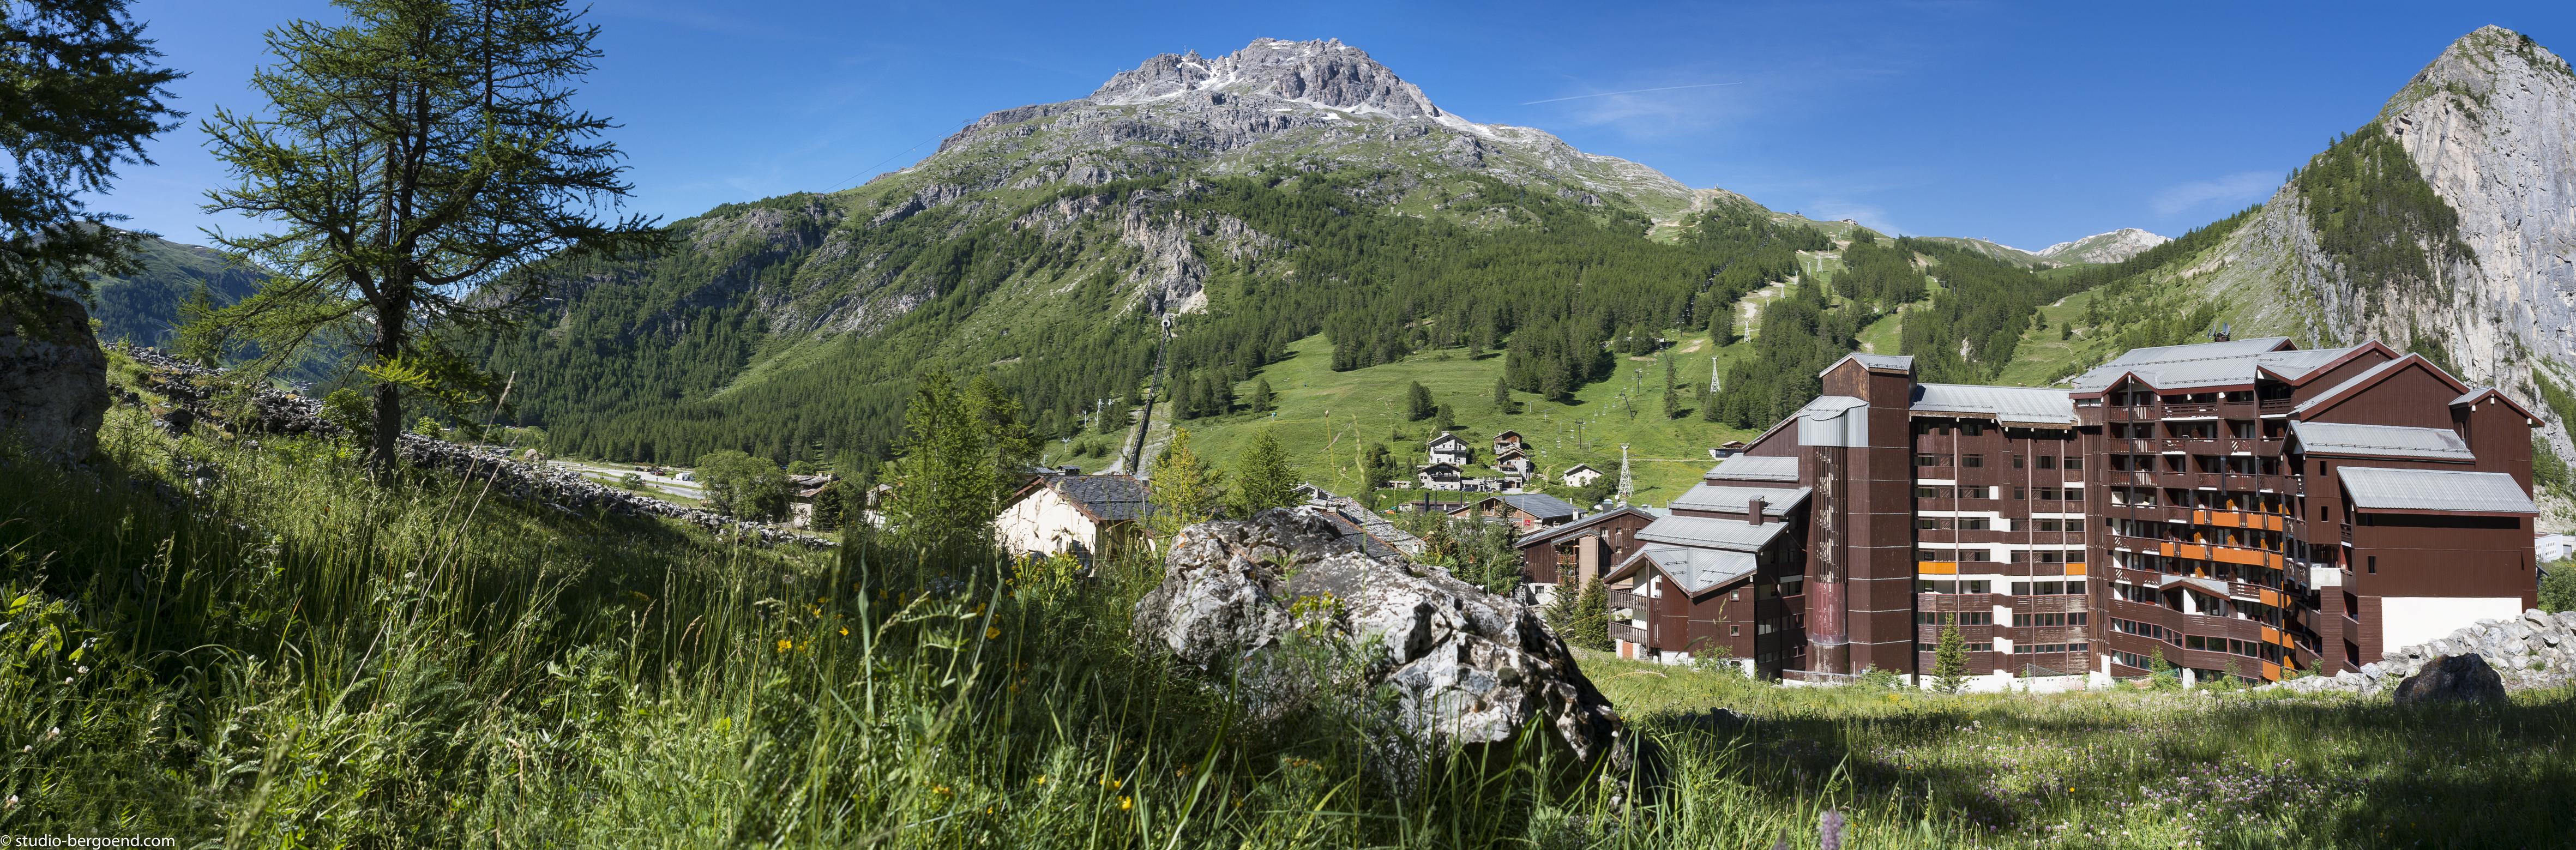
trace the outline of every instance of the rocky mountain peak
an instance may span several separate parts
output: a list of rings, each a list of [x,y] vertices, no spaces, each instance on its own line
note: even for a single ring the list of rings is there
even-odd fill
[[[1192,51],[1181,54],[1159,54],[1135,69],[1114,75],[1088,98],[1092,103],[1106,105],[1142,104],[1196,92],[1261,95],[1299,103],[1394,117],[1438,119],[1446,115],[1419,90],[1359,49],[1332,39],[1293,42],[1260,37],[1239,51],[1212,59]]]
[[[2123,228],[2070,241],[2058,243],[2036,252],[2037,256],[2057,262],[2080,263],[2114,263],[2122,261],[2170,240],[2166,237],[2138,228]]]
[[[2384,107],[2382,117],[2394,115],[2436,94],[2446,92],[2482,100],[2510,82],[2534,76],[2576,79],[2576,74],[2567,61],[2535,42],[2528,35],[2490,24],[2473,31],[2456,40],[2414,76]]]

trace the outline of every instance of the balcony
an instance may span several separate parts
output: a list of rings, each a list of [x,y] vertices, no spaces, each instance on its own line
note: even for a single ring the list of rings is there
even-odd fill
[[[1608,628],[1609,636],[1613,639],[1641,645],[1648,645],[1648,634],[1646,630],[1623,622],[1613,621]]]
[[[1625,608],[1635,611],[1641,614],[1650,610],[1649,599],[1642,595],[1630,591],[1610,590],[1606,592],[1608,608],[1615,610]]]

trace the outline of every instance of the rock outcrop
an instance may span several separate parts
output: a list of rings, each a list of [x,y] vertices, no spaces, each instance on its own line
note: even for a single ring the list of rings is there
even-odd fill
[[[2404,679],[2393,694],[2393,701],[2400,706],[2429,705],[2449,703],[2497,703],[2507,701],[2506,693],[2500,677],[2478,654],[2466,654],[2432,659],[2417,673]]]
[[[2385,653],[2383,659],[2331,677],[2307,677],[2264,686],[2304,693],[2327,692],[2374,694],[2393,688],[2447,657],[2478,656],[2502,689],[2517,690],[2548,688],[2576,683],[2576,612],[2547,613],[2533,608],[2516,618],[2482,621],[2438,640]]]
[[[2034,253],[2040,258],[2061,263],[2115,263],[2123,261],[2170,240],[2163,236],[2137,228],[2125,228],[2055,244]]]
[[[1248,714],[1270,720],[1320,700],[1350,700],[1387,735],[1376,745],[1401,750],[1380,761],[1415,765],[1453,745],[1491,755],[1535,721],[1576,765],[1620,758],[1621,720],[1534,609],[1452,578],[1445,571],[1367,557],[1341,541],[1328,519],[1302,508],[1266,510],[1249,521],[1214,521],[1190,527],[1177,536],[1169,552],[1165,581],[1136,606],[1133,631],[1139,641],[1209,675],[1210,682],[1235,682]],[[1319,647],[1339,649],[1357,683],[1332,683],[1301,662],[1314,658]],[[1317,687],[1341,689],[1339,693],[1316,694]]]
[[[73,463],[88,458],[96,448],[97,434],[110,403],[105,380],[106,360],[89,327],[87,314],[78,301],[58,295],[37,294],[0,302],[0,428],[40,455]]]

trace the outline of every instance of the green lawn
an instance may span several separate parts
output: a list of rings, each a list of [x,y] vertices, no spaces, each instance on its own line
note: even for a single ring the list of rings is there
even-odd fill
[[[2061,329],[2067,321],[2081,316],[2085,306],[2096,293],[2087,289],[2040,308],[2047,325],[2042,329],[2026,330],[2011,362],[1998,377],[1996,383],[2020,386],[2050,386],[2110,356],[2103,348],[2112,343],[2098,340],[2098,336],[2080,331],[2072,340],[2061,340]]]
[[[1276,395],[1276,415],[1237,414],[1180,422],[1192,432],[1194,447],[1220,464],[1230,462],[1260,429],[1271,428],[1306,477],[1338,492],[1356,493],[1360,485],[1360,452],[1375,441],[1419,463],[1427,439],[1439,432],[1431,421],[1406,422],[1403,401],[1407,387],[1417,380],[1457,413],[1456,433],[1478,445],[1477,462],[1490,461],[1489,439],[1501,430],[1517,430],[1531,443],[1541,470],[1550,473],[1584,462],[1615,475],[1622,443],[1630,444],[1640,503],[1660,504],[1688,489],[1712,463],[1706,450],[1728,440],[1748,439],[1758,433],[1700,421],[1695,413],[1696,388],[1708,381],[1713,359],[1718,369],[1751,352],[1744,343],[1711,350],[1706,334],[1687,334],[1660,355],[1674,360],[1683,416],[1664,418],[1660,357],[1622,357],[1617,375],[1581,389],[1573,404],[1546,402],[1529,393],[1512,392],[1517,412],[1503,415],[1494,405],[1492,389],[1504,366],[1499,351],[1471,360],[1463,348],[1425,351],[1397,363],[1346,372],[1330,371],[1330,342],[1317,335],[1292,344],[1289,359],[1267,366],[1254,380],[1267,379]],[[1104,465],[1099,458],[1069,460],[1060,441],[1050,445],[1051,461]],[[1252,382],[1238,386],[1238,397],[1249,398]]]

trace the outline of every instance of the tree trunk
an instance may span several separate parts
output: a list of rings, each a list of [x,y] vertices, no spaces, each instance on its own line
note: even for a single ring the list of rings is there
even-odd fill
[[[404,427],[400,397],[400,385],[390,381],[379,381],[375,388],[373,442],[369,460],[372,473],[381,486],[395,483],[399,468],[397,449],[400,434]],[[399,358],[402,352],[402,329],[406,320],[407,305],[397,300],[378,309],[379,325],[372,352],[378,364],[388,364]]]

